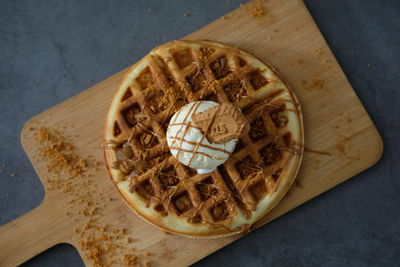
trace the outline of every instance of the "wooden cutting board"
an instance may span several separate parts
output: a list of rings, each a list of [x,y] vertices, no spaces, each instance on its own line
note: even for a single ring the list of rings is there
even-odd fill
[[[383,147],[381,138],[337,62],[302,1],[298,0],[270,0],[263,3],[265,15],[261,17],[251,17],[247,6],[238,9],[186,37],[185,39],[205,39],[219,41],[245,49],[261,57],[278,69],[281,74],[292,86],[300,101],[304,112],[305,134],[305,154],[297,182],[278,206],[255,226],[259,227],[373,165],[380,158]],[[52,246],[59,243],[69,243],[76,247],[88,266],[93,265],[78,244],[81,239],[74,232],[74,228],[80,228],[85,221],[78,213],[79,204],[70,205],[71,196],[49,188],[45,180],[52,176],[45,168],[45,163],[37,156],[39,145],[33,141],[31,128],[42,124],[52,128],[68,126],[62,132],[71,137],[73,144],[77,147],[79,155],[91,155],[99,161],[103,160],[101,144],[106,113],[114,93],[126,70],[117,74],[46,111],[34,117],[26,123],[21,135],[21,141],[23,146],[46,189],[45,199],[41,205],[23,216],[1,227],[0,232],[0,262],[2,266],[14,266],[23,262]],[[91,178],[94,182],[85,189],[100,194],[101,215],[98,220],[115,228],[120,227],[127,230],[126,236],[131,236],[134,240],[125,247],[134,247],[138,250],[151,252],[149,258],[153,266],[186,266],[195,262],[241,237],[240,236],[213,240],[197,240],[166,234],[141,220],[128,209],[116,193],[103,165],[101,165]]]

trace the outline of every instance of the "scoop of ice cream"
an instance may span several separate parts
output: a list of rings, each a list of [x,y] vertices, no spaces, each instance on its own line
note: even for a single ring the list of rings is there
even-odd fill
[[[211,101],[198,101],[190,103],[183,107],[172,117],[167,130],[167,141],[172,155],[176,158],[183,164],[194,169],[200,174],[208,173],[214,171],[217,167],[225,162],[229,157],[234,149],[238,139],[236,138],[220,143],[211,143],[203,134],[200,127],[196,126],[191,117],[195,114],[200,113],[220,105],[218,103]]]

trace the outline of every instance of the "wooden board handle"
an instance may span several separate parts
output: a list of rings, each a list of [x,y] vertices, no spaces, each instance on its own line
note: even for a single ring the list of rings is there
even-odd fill
[[[7,266],[16,266],[20,264],[53,246],[66,240],[64,235],[59,234],[61,229],[66,227],[66,220],[60,214],[57,203],[51,202],[45,199],[40,205],[24,215],[8,223],[0,228],[0,264],[2,267]]]

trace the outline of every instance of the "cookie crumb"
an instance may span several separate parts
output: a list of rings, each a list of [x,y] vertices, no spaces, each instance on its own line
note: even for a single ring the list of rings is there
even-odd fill
[[[137,256],[128,254],[125,254],[123,258],[124,267],[125,266],[135,266],[137,263]]]
[[[301,63],[302,65],[304,61],[303,58],[300,58],[296,60],[296,63],[300,65]]]
[[[143,261],[143,266],[146,267],[151,267],[151,265],[150,261],[146,259],[146,260]]]
[[[318,48],[317,50],[316,48],[314,55],[318,58],[322,58],[320,57],[324,54],[324,50],[323,52],[322,48]]]
[[[263,5],[268,0],[254,0],[245,5],[246,6],[246,11],[249,16],[255,18],[259,18],[264,17],[266,13],[264,8]],[[241,7],[245,6],[242,4],[239,6]]]
[[[80,159],[79,164],[81,167],[87,167],[87,163],[85,159]]]
[[[302,84],[303,84],[305,90],[311,91],[316,90],[320,90],[324,89],[325,83],[325,81],[320,79],[313,79],[312,81],[302,80]]]

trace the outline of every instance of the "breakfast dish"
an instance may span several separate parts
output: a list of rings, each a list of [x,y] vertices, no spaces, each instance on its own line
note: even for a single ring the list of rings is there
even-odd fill
[[[303,151],[303,128],[301,110],[295,95],[272,68],[255,56],[237,48],[209,41],[174,41],[155,48],[141,60],[131,67],[113,99],[106,119],[104,152],[108,171],[120,194],[133,211],[148,222],[172,233],[192,237],[223,237],[244,232],[273,208],[282,198],[293,183],[299,168]]]

